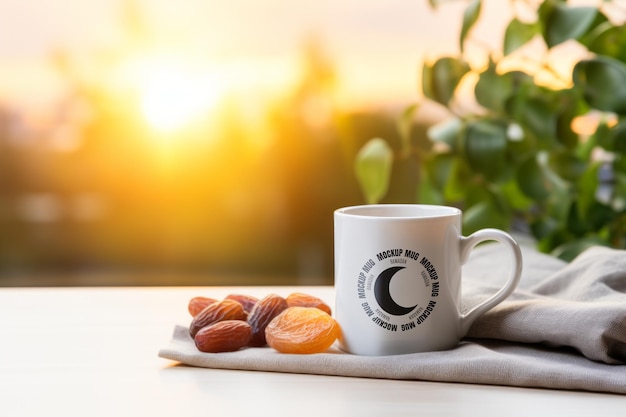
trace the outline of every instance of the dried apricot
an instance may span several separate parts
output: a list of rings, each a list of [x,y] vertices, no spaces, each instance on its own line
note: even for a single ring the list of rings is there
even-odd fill
[[[226,320],[244,320],[246,315],[242,305],[238,302],[233,300],[224,300],[210,304],[193,318],[189,327],[190,334],[193,338],[200,329],[214,323]]]
[[[323,301],[319,298],[311,295],[299,292],[294,292],[286,297],[286,301],[289,307],[299,306],[304,307],[314,307],[319,309],[331,315],[331,308]]]
[[[188,310],[190,314],[194,317],[207,306],[210,304],[217,302],[217,300],[212,298],[198,296],[191,299],[188,304]]]
[[[248,316],[247,321],[252,328],[252,338],[250,342],[250,346],[266,346],[265,329],[270,322],[270,321],[288,307],[284,298],[275,294],[270,294],[257,302]]]
[[[293,353],[302,354],[319,353],[329,348],[340,335],[340,326],[330,315],[315,307],[299,307],[295,306],[285,310],[270,322],[265,331],[266,339],[269,346],[282,353]]]
[[[203,352],[210,352],[214,353],[221,352],[230,352],[238,350],[247,345],[252,335],[252,330],[249,324],[244,321],[238,320],[224,320],[202,328],[195,335],[194,340],[196,347]]]

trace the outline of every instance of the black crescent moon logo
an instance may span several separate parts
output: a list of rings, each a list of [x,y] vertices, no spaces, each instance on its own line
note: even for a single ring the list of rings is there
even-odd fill
[[[410,307],[405,307],[398,304],[394,301],[390,293],[390,283],[395,273],[406,267],[395,267],[391,267],[381,272],[376,279],[374,287],[374,294],[377,302],[384,311],[392,315],[397,316],[405,315],[413,310],[417,305]]]

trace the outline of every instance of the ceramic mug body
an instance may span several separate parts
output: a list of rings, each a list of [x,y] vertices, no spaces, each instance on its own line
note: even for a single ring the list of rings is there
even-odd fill
[[[337,209],[334,214],[335,240],[335,263],[336,317],[342,329],[339,348],[351,353],[365,355],[389,355],[450,349],[456,346],[476,317],[504,300],[515,289],[521,273],[521,253],[515,241],[505,232],[494,229],[485,229],[464,238],[461,234],[462,211],[454,207],[425,205],[366,205]],[[461,311],[461,269],[472,248],[478,243],[487,240],[496,240],[510,247],[514,260],[514,267],[508,280],[500,291],[484,302],[465,313]]]

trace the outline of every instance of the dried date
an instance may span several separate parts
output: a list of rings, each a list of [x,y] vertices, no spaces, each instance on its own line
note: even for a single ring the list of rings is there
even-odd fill
[[[188,304],[188,310],[192,317],[194,317],[207,306],[214,303],[218,301],[218,300],[211,298],[199,296],[191,298]]]
[[[252,330],[250,326],[247,322],[240,320],[224,320],[202,328],[196,334],[194,338],[195,344],[199,351],[212,353],[223,352],[232,352],[240,349],[248,344],[252,336]]]
[[[241,294],[230,294],[224,298],[229,299],[237,301],[242,305],[245,311],[249,313],[253,309],[254,305],[258,302],[258,298],[249,295]]]
[[[286,301],[283,297],[275,294],[270,294],[257,302],[248,316],[247,320],[252,329],[252,337],[249,343],[250,346],[266,346],[265,329],[271,320],[287,308],[288,308]]]
[[[232,300],[223,300],[221,301],[210,304],[206,307],[193,318],[189,327],[190,334],[193,338],[199,330],[214,323],[226,320],[245,320],[246,314],[242,306],[239,302]]]

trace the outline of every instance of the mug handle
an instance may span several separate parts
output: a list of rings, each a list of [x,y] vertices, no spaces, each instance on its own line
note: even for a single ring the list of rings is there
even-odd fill
[[[467,260],[472,249],[479,243],[486,241],[496,241],[509,247],[514,257],[514,267],[506,283],[496,294],[474,307],[464,314],[461,315],[461,324],[462,336],[467,333],[472,323],[481,315],[506,299],[515,289],[520,279],[522,270],[522,256],[521,251],[516,241],[507,233],[501,230],[488,228],[477,231],[469,236],[465,237],[461,237],[461,262],[464,264]]]

